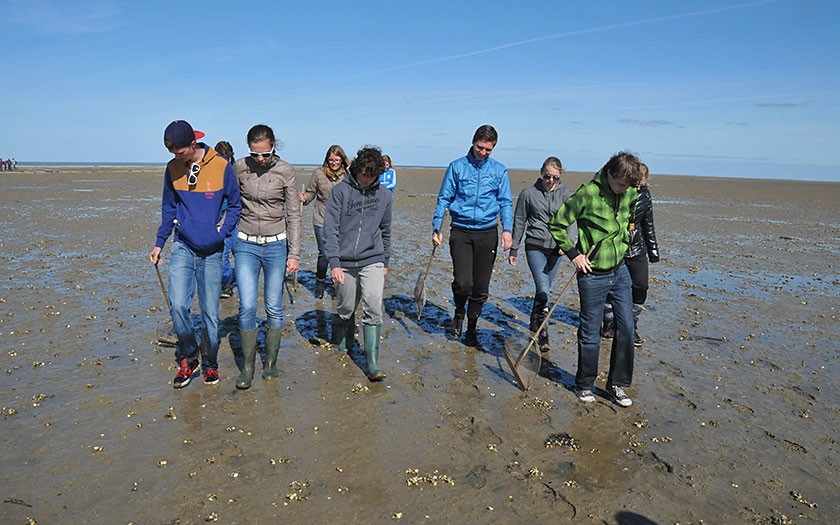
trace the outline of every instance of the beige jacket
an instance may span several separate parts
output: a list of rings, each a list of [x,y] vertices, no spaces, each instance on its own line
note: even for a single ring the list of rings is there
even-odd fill
[[[301,208],[296,185],[296,173],[295,168],[275,155],[267,167],[262,167],[250,157],[239,158],[233,167],[240,187],[242,210],[238,227],[239,231],[248,235],[269,236],[287,234],[288,258],[300,260]]]
[[[325,208],[331,189],[344,179],[344,174],[336,180],[332,182],[326,175],[322,167],[318,167],[313,173],[304,191],[306,198],[304,204],[308,204],[315,199],[315,209],[313,215],[313,223],[315,227],[323,227],[325,219]]]

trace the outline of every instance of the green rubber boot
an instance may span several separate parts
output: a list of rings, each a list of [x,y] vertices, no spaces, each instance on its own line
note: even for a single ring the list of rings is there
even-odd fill
[[[381,326],[363,325],[365,349],[368,371],[368,378],[372,381],[381,381],[386,378],[386,374],[378,368],[378,360]]]
[[[236,389],[248,389],[251,385],[255,368],[255,360],[257,349],[257,329],[249,330],[240,331],[241,344],[244,357],[244,365],[242,370],[236,381]]]
[[[281,340],[281,329],[277,328],[278,329],[266,328],[265,349],[266,361],[262,376],[264,380],[272,379],[278,377],[276,365],[279,348]]]
[[[333,314],[332,335],[331,344],[337,344],[338,351],[345,353],[349,352],[353,347],[355,327],[351,320],[342,320],[337,314]]]

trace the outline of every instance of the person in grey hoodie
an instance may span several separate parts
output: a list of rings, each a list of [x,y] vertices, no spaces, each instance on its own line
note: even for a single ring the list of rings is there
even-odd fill
[[[560,181],[560,177],[563,171],[562,164],[558,158],[552,156],[545,160],[540,170],[541,176],[533,185],[523,190],[518,197],[514,217],[511,249],[509,255],[509,263],[514,266],[517,264],[517,255],[524,234],[526,259],[534,279],[536,291],[534,296],[529,329],[535,333],[544,320],[549,310],[547,305],[549,291],[560,264],[560,257],[564,254],[548,231],[548,223],[563,203],[574,193]],[[546,352],[550,350],[548,331],[545,327],[538,335],[538,343],[541,351]],[[577,227],[574,223],[567,228],[567,232],[572,239],[576,239]]]
[[[378,359],[383,310],[384,283],[388,268],[390,253],[392,203],[390,191],[380,184],[379,177],[386,167],[379,147],[365,146],[358,151],[350,166],[348,175],[331,190],[326,206],[324,228],[324,244],[333,282],[336,286],[337,311],[333,318],[333,341],[341,352],[347,352],[352,348],[355,329],[355,311],[361,299],[363,313],[362,320],[368,379],[381,382],[387,376],[378,366]]]

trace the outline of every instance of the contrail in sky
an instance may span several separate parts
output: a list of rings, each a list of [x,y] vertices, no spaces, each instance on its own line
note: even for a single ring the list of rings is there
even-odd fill
[[[552,34],[500,45],[484,49],[453,55],[438,57],[381,69],[351,78],[351,79],[360,78],[413,67],[444,62],[480,55],[538,42],[562,38],[603,32],[620,29],[688,18],[712,15],[735,10],[745,9],[778,2],[779,0],[763,0],[759,1],[705,10],[651,18],[592,28]]]

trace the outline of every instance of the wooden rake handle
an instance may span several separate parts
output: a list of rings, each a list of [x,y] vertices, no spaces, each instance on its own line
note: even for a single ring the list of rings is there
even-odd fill
[[[171,309],[171,303],[163,281],[161,273],[158,264],[153,263],[158,277],[161,289],[166,301],[167,306]]]

